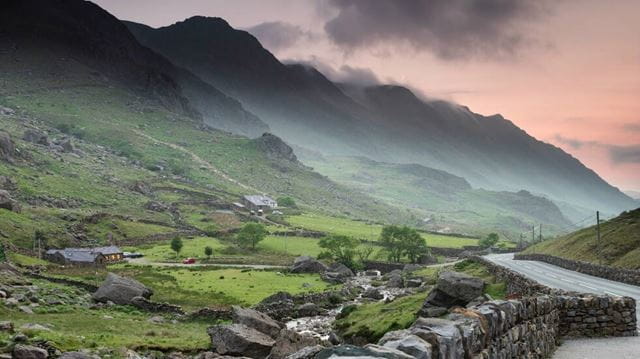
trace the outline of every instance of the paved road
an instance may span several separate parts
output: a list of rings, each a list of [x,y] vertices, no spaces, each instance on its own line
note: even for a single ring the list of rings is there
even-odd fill
[[[617,282],[572,271],[542,262],[513,260],[513,254],[495,254],[486,256],[486,258],[498,264],[518,272],[544,285],[569,291],[604,294],[615,296],[631,296],[640,304],[640,287]],[[566,340],[554,354],[553,359],[603,359],[612,358],[628,359],[640,357],[640,337],[629,337],[627,338],[577,339]],[[638,323],[640,323],[640,313],[637,308]]]

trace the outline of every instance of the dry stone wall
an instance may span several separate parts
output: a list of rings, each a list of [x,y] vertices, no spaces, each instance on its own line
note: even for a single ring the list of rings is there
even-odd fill
[[[573,260],[542,254],[516,254],[513,259],[520,260],[532,260],[539,261],[555,265],[567,269],[594,276],[607,279],[640,286],[640,270],[632,270],[601,265],[580,261]]]

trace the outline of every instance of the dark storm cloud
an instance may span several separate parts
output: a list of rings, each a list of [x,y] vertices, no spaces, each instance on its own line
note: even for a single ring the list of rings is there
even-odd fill
[[[262,44],[266,48],[273,51],[277,51],[292,47],[300,41],[304,39],[311,39],[314,35],[308,31],[303,30],[301,27],[285,22],[278,21],[274,22],[265,22],[247,29],[246,30],[255,36]]]
[[[394,45],[408,43],[418,50],[429,50],[439,57],[445,59],[488,58],[507,58],[516,55],[519,50],[536,41],[526,35],[525,23],[537,20],[546,13],[549,0],[409,0],[393,1],[371,0],[330,0],[330,4],[337,10],[337,15],[325,24],[325,31],[333,42],[347,50],[374,45],[381,43]]]
[[[617,164],[629,163],[632,164],[640,164],[640,145],[633,145],[631,146],[609,146],[609,154],[612,161]]]

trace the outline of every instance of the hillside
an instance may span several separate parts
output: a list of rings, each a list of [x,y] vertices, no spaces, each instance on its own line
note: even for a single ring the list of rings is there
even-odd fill
[[[568,226],[569,222],[554,203],[542,197],[532,195],[526,191],[512,192],[475,189],[464,179],[442,171],[415,164],[393,164],[377,162],[361,157],[332,157],[313,155],[300,150],[303,161],[336,182],[352,187],[379,199],[400,206],[408,207],[421,212],[426,220],[425,227],[434,230],[449,230],[469,233],[487,231],[499,231],[511,237],[528,230],[535,223],[544,223],[548,234],[556,233],[559,228]]]
[[[293,196],[302,207],[325,213],[411,224],[410,212],[401,211],[339,185],[312,171],[297,161],[290,147],[275,136],[266,135],[254,140],[204,126],[202,115],[192,108],[189,94],[172,75],[181,76],[184,72],[137,43],[119,21],[93,4],[82,1],[12,1],[3,3],[0,21],[3,47],[12,50],[0,52],[0,127],[2,131],[0,162],[1,187],[20,205],[21,211],[1,208],[0,237],[19,247],[30,248],[35,229],[43,230],[51,246],[82,245],[133,240],[159,233],[182,233],[191,230],[220,229],[221,224],[210,219],[222,215],[216,210],[249,193]],[[66,31],[73,32],[73,39],[67,39]],[[37,8],[29,14],[27,5]],[[64,31],[43,31],[47,27]]]
[[[553,200],[567,203],[578,208],[596,208],[612,214],[634,207],[635,202],[561,149],[537,140],[500,115],[482,116],[462,106],[443,101],[421,99],[404,87],[383,85],[363,88],[348,84],[335,84],[313,68],[303,65],[283,65],[247,32],[236,30],[220,18],[193,17],[170,26],[154,29],[141,24],[125,23],[141,42],[242,102],[244,106],[268,124],[274,133],[289,143],[325,154],[343,156],[361,156],[387,163],[415,163],[445,171],[465,179],[475,188],[504,191],[524,190],[542,194]]]
[[[640,269],[640,208],[623,213],[612,219],[601,223],[601,243],[597,243],[596,226],[591,226],[558,238],[540,243],[527,249],[524,253],[542,253],[571,259],[597,263],[602,259],[603,264],[619,267],[634,269]]]

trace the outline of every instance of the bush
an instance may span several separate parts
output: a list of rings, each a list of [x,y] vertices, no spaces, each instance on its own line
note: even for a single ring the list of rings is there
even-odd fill
[[[482,248],[484,249],[492,247],[498,243],[499,239],[499,238],[498,234],[494,233],[490,233],[487,237],[484,238],[479,240],[478,245]]]
[[[240,247],[245,248],[250,248],[255,249],[256,244],[264,239],[268,233],[264,225],[257,223],[247,223],[241,229],[236,236],[236,241]]]
[[[356,248],[358,245],[358,241],[351,237],[340,235],[331,235],[321,239],[318,243],[319,246],[325,250],[319,254],[318,258],[323,259],[329,259],[343,264],[352,269],[356,268],[356,264],[353,257],[356,255]]]
[[[279,206],[280,206],[292,208],[296,208],[297,206],[294,199],[290,197],[286,196],[285,196],[277,198],[278,207]]]

